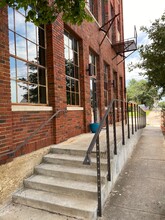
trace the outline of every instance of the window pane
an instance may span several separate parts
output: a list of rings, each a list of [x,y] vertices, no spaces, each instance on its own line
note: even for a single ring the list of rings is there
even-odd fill
[[[38,69],[39,75],[39,84],[44,85],[46,85],[46,78],[45,69],[41,68]]]
[[[27,81],[27,66],[26,62],[25,62],[18,60],[17,61],[17,79],[23,81]]]
[[[31,84],[32,83],[38,84],[38,79],[37,70],[37,66],[30,64],[27,66],[29,67],[28,70],[28,80]]]
[[[74,52],[74,61],[75,65],[78,65],[78,54]]]
[[[12,103],[16,103],[16,93],[17,95],[16,90],[16,81],[12,80],[11,81],[11,101]]]
[[[25,17],[21,14],[16,11],[15,12],[15,27],[16,33],[22,35],[20,36],[26,37],[25,21]]]
[[[79,94],[76,94],[76,105],[79,105]]]
[[[23,38],[17,35],[16,36],[16,52],[17,56],[22,58],[27,59],[27,53],[26,44],[26,40]]]
[[[75,89],[75,82],[72,78],[71,81],[71,91],[73,91],[74,93]]]
[[[70,96],[70,92],[67,92],[67,104],[71,104]]]
[[[66,46],[65,45],[64,51],[65,59],[69,60],[67,59],[69,59],[69,48]]]
[[[77,40],[74,39],[74,51],[78,51]]]
[[[37,61],[37,57],[36,44],[29,42],[28,43],[28,59],[31,63],[32,62],[36,63]]]
[[[9,29],[14,31],[14,14],[13,16],[14,12],[13,14],[13,9],[8,7],[8,21]]]
[[[16,55],[15,54],[15,43],[14,36],[14,32],[10,31],[9,32],[9,44],[10,54]]]
[[[45,47],[45,41],[44,30],[43,30],[39,28],[38,29],[38,44],[43,47]]]
[[[16,70],[15,59],[12,57],[10,57],[10,76],[12,79],[16,79]]]
[[[18,82],[17,85],[17,91],[18,99],[18,103],[24,103],[28,102],[28,88],[26,83]]]
[[[38,103],[38,86],[33,84],[30,84],[29,87],[29,102],[32,103]]]
[[[64,44],[68,46],[69,46],[68,37],[66,32],[65,31],[64,38]]]
[[[37,53],[38,57],[39,55],[38,59],[38,63],[43,66],[45,66],[45,49],[44,49],[40,47],[39,46]],[[37,57],[37,56],[36,55],[36,57]]]
[[[75,101],[75,93],[72,93],[72,103],[70,104],[75,105],[76,104]]]
[[[66,77],[66,90],[69,91],[70,91],[71,87],[70,82],[70,78]]]
[[[41,87],[40,85],[40,92],[39,90],[40,96],[40,103],[45,104],[46,104],[46,87]]]
[[[33,23],[29,22],[27,22],[27,38],[35,43],[37,42],[36,35],[36,27]]]

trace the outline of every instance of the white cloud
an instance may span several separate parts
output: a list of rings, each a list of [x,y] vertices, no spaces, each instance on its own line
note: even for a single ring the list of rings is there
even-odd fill
[[[123,4],[124,22],[124,31],[125,39],[130,38],[134,36],[134,25],[136,26],[138,35],[138,45],[143,44],[147,44],[149,41],[146,34],[140,31],[140,27],[143,26],[151,26],[151,23],[156,19],[160,18],[163,13],[164,13],[165,9],[165,0],[159,0],[155,1],[151,0],[137,0],[139,1],[131,0],[123,0]],[[135,53],[125,60],[126,66],[126,78],[127,82],[131,79],[133,78],[139,81],[142,77],[138,75],[139,70],[136,70],[130,73],[128,71],[127,65],[131,62],[135,63],[139,58],[137,51],[136,53]]]

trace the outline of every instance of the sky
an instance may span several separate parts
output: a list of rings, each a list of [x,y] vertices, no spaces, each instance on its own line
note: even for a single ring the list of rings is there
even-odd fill
[[[141,26],[145,26],[150,27],[152,22],[156,19],[160,18],[163,13],[165,10],[165,0],[155,0],[157,1],[151,0],[123,0],[123,4],[124,24],[124,37],[125,39],[132,38],[134,35],[134,25],[136,26],[138,37],[138,45],[148,43],[148,39],[146,35],[142,32],[139,30]],[[130,79],[134,78],[134,79],[138,80],[142,79],[142,76],[140,76],[139,77],[138,70],[132,71],[134,72],[129,73],[127,67],[129,63],[133,62],[133,63],[139,60],[138,53],[139,52],[134,52],[132,55],[125,60],[126,68],[126,82],[128,83]]]

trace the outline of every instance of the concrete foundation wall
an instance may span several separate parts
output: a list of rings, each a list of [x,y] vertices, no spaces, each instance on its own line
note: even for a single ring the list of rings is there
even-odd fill
[[[12,162],[0,166],[0,205],[7,202],[11,200],[12,193],[18,189],[23,183],[23,181],[24,179],[32,174],[35,166],[41,163],[42,159],[43,156],[49,152],[50,146],[45,148],[44,148],[31,153],[20,157],[15,158]]]

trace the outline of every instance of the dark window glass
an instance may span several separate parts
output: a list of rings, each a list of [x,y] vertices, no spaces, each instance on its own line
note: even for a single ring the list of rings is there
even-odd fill
[[[79,59],[78,42],[76,39],[67,32],[65,30],[64,37],[64,46],[65,64],[66,82],[66,88],[67,104],[70,105],[80,105],[80,100],[79,102],[80,96],[79,91],[80,93],[79,83],[80,85],[79,78]]]

